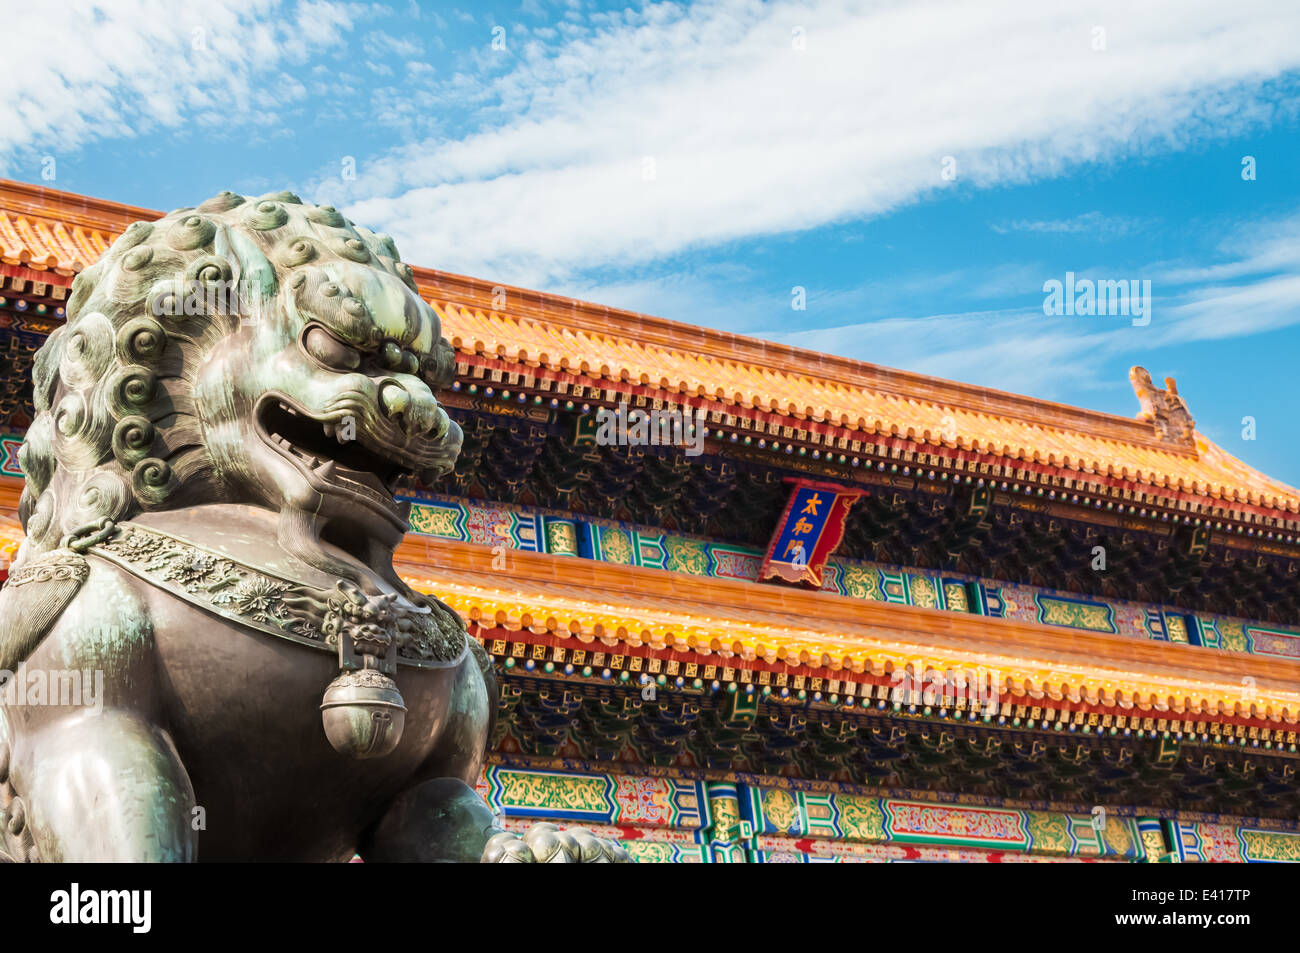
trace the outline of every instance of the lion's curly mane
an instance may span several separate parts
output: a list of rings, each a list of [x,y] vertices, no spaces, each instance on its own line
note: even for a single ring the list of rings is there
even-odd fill
[[[26,536],[19,562],[54,548],[68,535],[105,517],[119,522],[140,511],[189,505],[217,499],[221,477],[205,447],[194,395],[195,377],[214,348],[239,329],[251,311],[284,316],[296,268],[336,258],[384,269],[415,290],[412,270],[401,262],[391,238],[354,225],[332,207],[307,205],[290,192],[273,193],[254,199],[226,191],[194,208],[179,209],[153,223],[137,222],[128,227],[101,260],[77,276],[67,308],[67,324],[53,332],[36,356],[33,377],[36,415],[18,456],[27,479],[19,509]],[[254,293],[236,309],[185,306],[196,289],[232,286]],[[434,387],[448,382],[454,366],[450,346],[440,339],[421,371]]]

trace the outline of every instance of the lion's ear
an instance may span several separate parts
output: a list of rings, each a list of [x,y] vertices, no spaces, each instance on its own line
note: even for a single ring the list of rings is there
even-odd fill
[[[25,531],[29,523],[29,518],[36,502],[36,495],[29,486],[25,486],[21,493],[17,512],[18,518]]]
[[[48,336],[46,342],[36,353],[33,365],[34,407],[37,413],[48,411],[52,408],[59,379],[58,370],[63,358],[67,324],[58,327]]]
[[[83,306],[96,289],[100,274],[103,269],[103,258],[83,270],[74,278],[70,295],[65,310],[66,321],[71,322],[78,317]],[[114,248],[127,237],[127,232],[114,243]]]
[[[257,299],[250,303],[260,308],[273,298],[279,289],[275,267],[254,241],[239,229],[223,227],[218,231],[216,246],[217,252],[235,260],[239,269],[238,280],[244,293],[256,294]]]

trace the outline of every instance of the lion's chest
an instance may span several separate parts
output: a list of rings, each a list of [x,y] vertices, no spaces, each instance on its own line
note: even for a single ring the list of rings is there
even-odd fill
[[[206,817],[205,859],[218,859],[228,844],[232,856],[299,857],[302,850],[349,853],[359,832],[392,796],[405,787],[432,752],[446,727],[458,669],[418,669],[402,666],[395,677],[407,708],[405,727],[398,748],[382,758],[358,760],[337,753],[325,737],[320,710],[322,692],[339,670],[334,655],[241,627],[180,602],[155,600],[153,615],[164,714]]]

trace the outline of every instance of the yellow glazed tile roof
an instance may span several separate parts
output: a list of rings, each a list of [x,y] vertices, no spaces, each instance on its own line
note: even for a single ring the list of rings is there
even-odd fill
[[[1185,447],[1161,441],[1149,423],[900,371],[599,306],[417,267],[416,282],[444,321],[444,332],[460,353],[471,360],[497,360],[521,367],[646,387],[730,413],[779,415],[799,427],[805,421],[850,432],[850,437],[894,437],[933,447],[1070,471],[1077,477],[1127,481],[1183,494],[1300,514],[1300,492],[1251,468],[1199,434]],[[158,212],[0,179],[0,263],[60,276],[61,284],[100,256],[131,220],[159,218]],[[494,311],[491,306],[503,293],[510,306]]]
[[[694,652],[707,664],[727,665],[729,659],[761,660],[879,676],[902,667],[992,673],[996,683],[1015,694],[1172,712],[1251,714],[1294,724],[1300,714],[1300,691],[1290,679],[1298,663],[1251,657],[1096,633],[1063,632],[1035,624],[860,601],[733,580],[680,580],[656,570],[555,560],[535,554],[512,552],[510,572],[494,571],[489,554],[466,545],[407,539],[395,568],[417,590],[437,595],[466,619],[490,629],[550,634],[616,650],[621,645]],[[1241,677],[1250,665],[1253,684]]]
[[[62,222],[20,215],[11,215],[0,208],[0,262],[54,272],[61,275],[73,275],[94,262],[108,249],[117,235],[74,225],[67,226]]]
[[[868,435],[898,436],[916,442],[1116,478],[1192,494],[1300,512],[1300,492],[1247,466],[1198,433],[1195,442],[1196,454],[1011,417],[906,394],[868,388],[812,375],[715,357],[585,330],[432,300],[444,323],[444,333],[459,352],[606,380],[626,382],[743,409],[779,414],[850,429]]]

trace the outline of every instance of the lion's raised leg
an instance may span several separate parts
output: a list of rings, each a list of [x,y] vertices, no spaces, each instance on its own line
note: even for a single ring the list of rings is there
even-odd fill
[[[490,838],[499,833],[493,813],[468,782],[481,774],[486,741],[491,728],[497,688],[489,659],[477,642],[470,640],[471,658],[461,667],[452,691],[453,699],[437,750],[428,758],[418,781],[394,798],[377,824],[368,832],[358,850],[366,862],[478,862]]]
[[[618,843],[597,837],[581,827],[562,831],[550,823],[535,823],[522,838],[502,830],[488,807],[475,791],[459,779],[445,778],[423,782],[398,797],[361,847],[361,858],[368,862],[549,863],[630,863],[628,854]]]
[[[478,863],[489,839],[498,832],[494,816],[481,797],[462,780],[455,778],[438,778],[418,784],[397,797],[361,847],[360,852],[365,862],[449,862]]]
[[[195,798],[190,780],[167,733],[135,714],[107,709],[99,713],[77,712],[44,725],[30,741],[40,756],[34,759],[14,758],[15,766],[27,760],[26,768],[12,777],[13,788],[24,804],[23,813],[41,861],[88,862],[191,862],[197,858],[198,835],[193,823]]]

